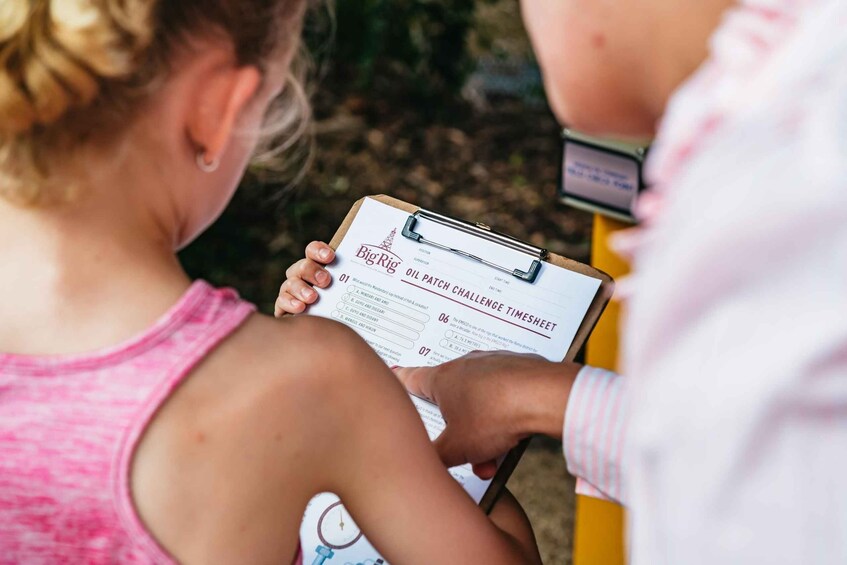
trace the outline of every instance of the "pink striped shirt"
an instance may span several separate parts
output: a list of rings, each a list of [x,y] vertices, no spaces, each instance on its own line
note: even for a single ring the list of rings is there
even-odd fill
[[[569,472],[577,478],[577,494],[620,501],[624,500],[621,461],[624,442],[625,420],[625,380],[615,373],[586,365],[580,372],[571,390],[565,421],[563,437],[563,446]]]
[[[677,177],[685,172],[685,167],[696,161],[699,149],[712,140],[712,134],[718,129],[737,95],[791,33],[814,0],[744,0],[731,10],[711,40],[711,56],[696,75],[674,96],[651,155],[647,170],[656,186],[639,202],[640,214],[647,228],[630,230],[620,235],[615,243],[621,252],[632,257],[648,252],[652,237],[650,227],[662,210],[665,192]],[[627,415],[624,380],[614,373],[593,367],[586,367],[579,374],[571,392],[563,437],[563,448],[570,472],[577,477],[577,494],[625,502],[621,468]],[[626,299],[635,284],[625,279],[620,286]],[[631,278],[637,279],[637,271]]]
[[[712,38],[710,60],[673,96],[648,165],[656,186],[649,207],[654,213],[628,242],[635,253],[623,338],[625,379],[600,369],[584,368],[572,389],[563,432],[565,453],[571,471],[583,479],[579,491],[628,503],[630,560],[633,564],[796,563],[839,564],[847,562],[847,319],[847,61],[847,4],[842,0],[738,0]]]
[[[0,354],[0,563],[169,563],[173,561],[150,535],[137,515],[130,490],[129,473],[134,448],[154,413],[196,365],[254,311],[254,306],[240,300],[232,290],[217,290],[201,280],[193,284],[176,305],[143,334],[123,344],[91,354],[65,357],[41,357]]]

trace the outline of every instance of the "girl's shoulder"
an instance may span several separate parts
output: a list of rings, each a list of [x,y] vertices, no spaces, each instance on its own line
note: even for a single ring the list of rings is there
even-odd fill
[[[284,443],[293,449],[308,434],[288,432],[314,429],[318,405],[331,409],[349,390],[350,386],[367,387],[375,369],[390,374],[382,361],[362,339],[346,326],[328,319],[308,316],[291,317],[280,320],[254,313],[218,347],[202,361],[163,407],[154,424],[168,425],[170,417],[179,422],[173,429],[183,430],[196,428],[196,434],[180,434],[190,442],[207,434],[226,436],[237,434],[252,438],[252,446],[275,439],[263,437],[269,428],[282,429],[289,440]]]
[[[296,547],[296,532],[308,499],[328,486],[323,483],[327,443],[343,439],[327,414],[337,414],[349,401],[345,398],[352,380],[361,380],[369,365],[382,362],[354,332],[334,321],[306,316],[280,320],[253,313],[224,343],[203,360],[163,407],[150,425],[136,454],[132,485],[142,518],[167,549],[185,545],[182,539],[205,540],[194,545],[203,554],[177,555],[180,560],[205,562],[230,546],[261,548],[266,539],[278,539],[278,531],[292,532],[291,547]],[[246,516],[267,517],[250,521],[246,531],[237,520]],[[207,516],[201,523],[191,517]]]
[[[351,385],[351,381],[369,378],[375,365],[385,370],[385,364],[364,340],[348,327],[330,319],[303,315],[276,319],[262,315],[253,315],[232,339],[217,361],[231,370],[250,370],[252,380],[251,386],[276,390],[283,396],[318,394],[327,399],[332,390],[339,386]]]
[[[353,330],[342,324],[330,319],[308,315],[292,316],[276,319],[263,315],[254,315],[247,322],[238,340],[233,342],[233,354],[252,356],[258,351],[262,351],[263,357],[270,362],[284,362],[291,371],[307,370],[313,374],[316,364],[321,365],[329,361],[343,359],[349,355],[357,356],[366,353],[375,355],[370,348]],[[279,365],[273,365],[278,369]]]

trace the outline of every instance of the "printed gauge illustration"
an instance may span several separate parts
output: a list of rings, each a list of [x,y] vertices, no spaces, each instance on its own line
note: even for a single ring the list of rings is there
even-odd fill
[[[337,501],[329,506],[322,514],[318,522],[318,535],[322,543],[330,549],[338,550],[347,548],[352,546],[362,538],[362,533],[359,528],[343,505],[341,501]]]

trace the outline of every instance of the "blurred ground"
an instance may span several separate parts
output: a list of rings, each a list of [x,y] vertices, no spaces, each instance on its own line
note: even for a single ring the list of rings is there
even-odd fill
[[[302,256],[305,245],[313,239],[329,240],[354,201],[368,194],[385,193],[446,214],[482,222],[560,254],[585,262],[588,258],[591,220],[588,215],[559,206],[555,200],[559,161],[559,129],[538,91],[537,72],[525,64],[529,51],[514,2],[479,3],[479,20],[472,38],[472,51],[488,74],[471,75],[463,100],[452,108],[448,118],[427,121],[419,109],[402,100],[381,99],[347,91],[345,84],[329,82],[319,85],[316,100],[316,151],[311,169],[296,190],[283,191],[280,185],[259,174],[250,174],[221,220],[181,255],[189,273],[217,284],[235,286],[244,297],[257,303],[264,312],[270,312],[286,268]],[[573,479],[567,475],[559,443],[535,439],[509,484],[532,520],[545,564],[570,563],[573,527]]]
[[[523,506],[532,523],[544,564],[568,565],[572,563],[575,499],[575,479],[567,473],[561,443],[539,437],[534,439],[507,486]]]

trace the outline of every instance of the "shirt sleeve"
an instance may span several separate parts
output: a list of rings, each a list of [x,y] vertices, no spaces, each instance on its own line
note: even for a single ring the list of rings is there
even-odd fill
[[[625,432],[626,391],[624,378],[610,371],[586,366],[578,374],[570,393],[563,429],[563,448],[568,469],[577,479],[577,493],[589,496],[606,499],[621,503],[625,502],[621,462],[622,458]]]

